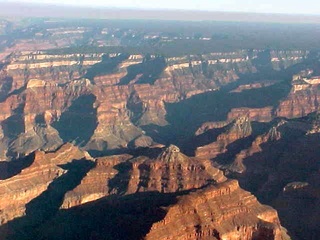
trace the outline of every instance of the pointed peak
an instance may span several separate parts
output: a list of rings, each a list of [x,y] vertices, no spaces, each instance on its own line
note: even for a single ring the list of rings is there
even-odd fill
[[[250,122],[250,120],[248,116],[249,115],[243,115],[245,116],[241,116],[235,119],[234,122],[236,124],[240,125]]]
[[[169,145],[171,146],[166,147],[161,153],[158,158],[159,159],[166,162],[171,162],[183,160],[185,157],[180,151],[180,150],[177,146],[173,145]]]
[[[176,146],[171,144],[171,145],[164,150],[166,152],[175,153],[179,153],[180,152],[180,148],[179,148]]]
[[[278,126],[273,126],[266,135],[270,141],[276,141],[280,139],[281,137],[281,133],[282,132],[278,131]]]
[[[310,130],[306,133],[308,135],[313,134],[320,133],[320,114],[319,110],[317,111],[312,113],[308,115],[309,119],[309,121],[310,121],[312,125]]]
[[[289,121],[287,121],[283,119],[282,119],[278,121],[276,125],[277,128],[287,123]]]
[[[252,131],[251,122],[248,116],[247,115],[239,117],[232,122],[229,126],[228,132],[230,133],[235,132],[245,136],[250,135]]]

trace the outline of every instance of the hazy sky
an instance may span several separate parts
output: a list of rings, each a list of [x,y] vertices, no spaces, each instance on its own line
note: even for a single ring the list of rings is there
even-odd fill
[[[175,9],[198,10],[221,11],[251,12],[276,13],[313,14],[320,14],[320,1],[316,0],[0,0],[3,2],[23,2],[64,4],[68,4],[80,6],[102,6],[109,7],[132,8],[161,9]]]

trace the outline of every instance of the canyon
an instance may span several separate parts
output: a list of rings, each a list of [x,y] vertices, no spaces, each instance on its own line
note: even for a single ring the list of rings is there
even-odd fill
[[[167,147],[147,149],[139,153],[138,158],[127,154],[93,159],[88,152],[84,152],[72,144],[65,144],[57,152],[47,153],[39,151],[34,154],[31,165],[23,169],[15,176],[1,181],[1,199],[13,199],[14,201],[3,201],[1,207],[1,239],[26,239],[32,236],[48,239],[60,239],[67,236],[71,238],[81,235],[81,239],[88,239],[95,237],[109,239],[114,233],[120,239],[136,239],[145,235],[145,239],[201,239],[205,238],[216,239],[248,239],[255,238],[280,239],[289,239],[286,230],[282,228],[276,211],[270,207],[260,204],[254,196],[241,189],[237,181],[227,179],[219,169],[213,167],[209,159],[191,158],[181,153],[179,148],[173,145]],[[60,230],[53,234],[53,226],[57,226],[56,220],[60,222]],[[87,216],[76,221],[71,219],[79,215]],[[71,230],[79,226],[87,226],[80,230]],[[107,232],[99,230],[100,226],[109,230]],[[130,221],[130,225],[123,221]]]
[[[0,31],[23,36],[8,44],[10,39],[0,42],[0,239],[217,239],[316,239],[319,233],[319,141],[320,127],[319,100],[320,55],[317,51],[305,50],[251,49],[242,48],[237,50],[175,54],[146,53],[139,48],[130,51],[131,42],[124,37],[140,33],[138,46],[160,39],[161,43],[177,39],[139,30],[101,27],[98,22],[96,28],[84,27],[59,27],[59,21],[47,21],[45,27],[35,24],[33,28],[25,28],[15,24],[8,26],[3,21]],[[189,39],[189,35],[180,35],[179,40]]]

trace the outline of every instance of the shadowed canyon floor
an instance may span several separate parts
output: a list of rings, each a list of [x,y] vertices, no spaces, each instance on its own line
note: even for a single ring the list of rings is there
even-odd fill
[[[16,191],[1,193],[14,198],[29,198],[25,195],[21,195],[22,188],[29,187],[28,191],[35,191],[41,184],[47,185],[31,202],[22,201],[20,207],[25,208],[21,216],[5,223],[0,227],[1,239],[59,239],[63,238],[74,239],[168,239],[176,239],[176,235],[183,239],[221,238],[236,239],[240,237],[268,239],[288,239],[285,230],[281,227],[276,211],[270,207],[261,205],[253,195],[241,189],[236,180],[227,180],[222,172],[212,166],[209,160],[190,158],[181,153],[178,147],[172,145],[163,149],[150,149],[138,157],[131,157],[127,155],[102,158],[95,160],[71,160],[79,150],[69,144],[55,153],[44,155],[44,159],[51,159],[52,164],[51,169],[60,168],[63,173],[52,179],[50,185],[47,178],[40,179],[33,177],[34,185],[32,190],[29,186],[17,184],[5,179],[0,185],[15,184]],[[21,181],[26,181],[26,177],[30,176],[27,171],[23,171],[16,176]],[[5,208],[18,211],[19,205],[12,205]],[[36,153],[41,156],[35,158],[33,166],[44,153]],[[58,164],[63,159],[70,162],[62,165]],[[51,175],[51,172],[41,172],[42,176]],[[2,213],[2,222],[6,220],[6,213]],[[114,171],[105,171],[112,167]],[[49,170],[46,166],[43,171]],[[87,198],[88,193],[92,198]]]
[[[319,236],[320,166],[319,162],[320,114],[320,55],[317,51],[278,48],[228,48],[229,50],[211,51],[210,45],[217,41],[226,44],[230,41],[230,35],[221,33],[208,37],[197,35],[189,29],[176,35],[167,31],[173,27],[168,23],[158,24],[159,33],[139,27],[130,28],[124,23],[112,23],[96,22],[92,28],[92,22],[38,20],[21,22],[0,21],[0,63],[0,239],[138,239],[197,240],[212,239],[315,239]],[[181,48],[169,52],[162,49],[175,49],[178,42]],[[228,26],[221,23],[220,31]],[[198,47],[186,51],[193,44]],[[162,24],[169,29],[163,30]]]

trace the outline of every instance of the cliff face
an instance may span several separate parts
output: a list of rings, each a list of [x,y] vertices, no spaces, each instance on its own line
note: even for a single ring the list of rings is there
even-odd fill
[[[232,144],[227,145],[225,153],[218,155],[212,159],[215,164],[229,176],[239,179],[241,186],[246,189],[254,193],[263,203],[270,204],[278,210],[281,221],[293,237],[304,239],[311,239],[318,234],[318,225],[314,224],[318,208],[313,204],[317,204],[319,200],[319,185],[318,172],[319,172],[317,156],[318,152],[319,127],[319,117],[318,113],[312,113],[305,117],[296,119],[276,119],[269,123],[262,123],[252,122],[252,131],[249,138],[245,139],[240,139],[235,148]],[[212,147],[203,153],[205,155],[216,149]],[[214,133],[212,129],[199,135]],[[205,146],[215,146],[218,143],[215,142]],[[299,219],[304,219],[300,224]]]
[[[33,151],[38,149],[49,150],[54,150],[64,142],[63,135],[53,126],[60,118],[62,114],[66,109],[70,108],[75,101],[89,95],[90,89],[89,83],[80,81],[71,83],[65,86],[59,86],[45,83],[41,83],[30,80],[26,89],[22,92],[18,94],[13,94],[4,101],[0,103],[2,109],[1,116],[2,120],[1,125],[3,136],[2,147],[7,149],[6,152],[2,152],[1,156],[5,158],[16,157],[20,155],[26,155]]]
[[[163,193],[175,193],[200,188],[214,182],[222,182],[226,180],[221,171],[211,166],[210,161],[193,158],[190,158],[180,152],[179,148],[173,145],[162,150],[158,149],[150,150],[150,154],[156,157],[141,156],[136,158],[128,155],[123,155],[103,158],[99,158],[95,167],[87,175],[82,181],[78,187],[66,194],[62,208],[69,208],[86,202],[99,199],[103,196],[112,195],[123,195],[132,194],[140,192],[151,192],[155,191]]]
[[[86,158],[86,154],[71,144],[66,144],[57,151],[53,153],[45,153],[41,151],[36,151],[34,154],[34,158],[32,164],[13,177],[0,181],[0,210],[0,222],[3,224],[15,218],[20,217],[26,214],[26,205],[31,201],[41,195],[55,179],[64,175],[67,171],[62,166],[68,163]]]
[[[319,92],[318,85],[314,86],[308,84],[306,88],[299,91],[294,91],[294,89],[290,92],[287,98],[280,102],[279,106],[276,110],[275,115],[280,117],[295,118],[301,117],[313,112],[317,111],[319,108]]]
[[[241,117],[237,119],[226,127],[225,128],[223,133],[218,136],[217,137],[216,141],[207,145],[203,146],[200,147],[196,149],[195,155],[199,157],[203,156],[211,158],[215,158],[217,155],[225,153],[228,149],[226,147],[236,141],[247,137],[251,135],[252,131],[251,124],[248,117],[246,115],[245,117]]]
[[[104,229],[108,229],[111,238],[118,236],[122,239],[222,239],[287,239],[286,233],[281,227],[276,211],[269,207],[261,205],[254,196],[240,188],[237,180],[228,180],[221,171],[213,167],[209,160],[188,157],[180,152],[179,148],[173,145],[160,149],[146,149],[137,156],[121,155],[92,159],[89,154],[70,144],[66,144],[54,153],[35,152],[33,163],[18,174],[0,182],[1,212],[0,239],[39,236],[43,236],[47,239],[57,239],[68,236],[72,238],[81,232],[72,230],[76,226],[84,224],[88,227],[83,234],[78,235],[78,239],[87,239],[96,235],[104,234]],[[55,221],[61,221],[61,229],[55,234],[51,234],[52,226],[56,226]],[[74,217],[80,214],[87,217]],[[69,227],[63,227],[67,223]]]
[[[170,206],[164,219],[160,222],[154,224],[145,239],[289,239],[282,230],[276,212],[269,207],[259,204],[253,195],[241,189],[236,181],[232,180],[220,184],[213,187],[209,187],[179,198],[177,204]]]
[[[3,139],[0,147],[8,151],[0,151],[2,160],[25,155],[37,149],[52,150],[67,140],[81,141],[74,139],[66,139],[65,129],[58,128],[62,125],[65,116],[81,114],[81,110],[76,108],[85,97],[91,103],[87,107],[90,112],[91,119],[83,119],[90,125],[91,133],[81,139],[87,150],[104,151],[112,149],[125,148],[139,138],[146,137],[141,127],[151,125],[164,126],[168,124],[166,117],[167,113],[166,104],[180,101],[205,92],[215,91],[221,86],[239,80],[239,73],[245,74],[256,71],[251,59],[242,51],[226,54],[213,54],[183,58],[174,58],[166,59],[166,66],[161,70],[155,64],[161,63],[161,58],[154,57],[146,61],[141,57],[116,54],[111,57],[100,54],[68,54],[60,55],[48,54],[44,51],[16,52],[8,56],[1,67],[0,102],[2,111],[0,116]],[[16,130],[12,132],[11,124],[16,124]],[[78,125],[72,121],[69,128]],[[121,84],[124,82],[131,84]]]

